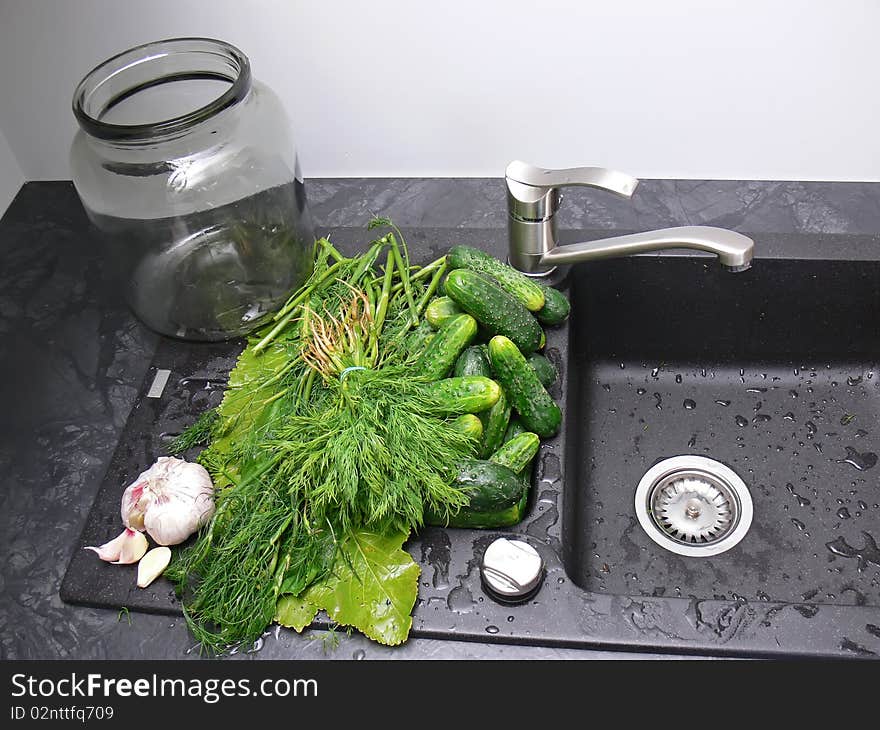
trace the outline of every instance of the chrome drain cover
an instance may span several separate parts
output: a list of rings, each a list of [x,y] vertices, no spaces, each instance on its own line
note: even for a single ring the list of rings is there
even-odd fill
[[[751,496],[744,482],[733,470],[716,460],[694,455],[684,455],[665,459],[648,470],[639,482],[635,497],[635,508],[641,526],[655,543],[679,555],[695,557],[706,557],[719,554],[733,547],[742,540],[751,525],[753,510]]]

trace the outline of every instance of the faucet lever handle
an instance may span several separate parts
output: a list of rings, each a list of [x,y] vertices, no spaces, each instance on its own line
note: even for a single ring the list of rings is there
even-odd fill
[[[552,188],[580,185],[603,189],[625,197],[630,197],[635,190],[639,180],[625,173],[600,167],[581,167],[558,169],[549,169],[541,168],[516,159],[508,165],[505,175],[508,186],[515,185],[542,189],[543,194]]]

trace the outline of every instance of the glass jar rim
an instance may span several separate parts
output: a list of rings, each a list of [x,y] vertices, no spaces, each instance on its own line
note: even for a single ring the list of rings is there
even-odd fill
[[[81,128],[91,136],[107,140],[126,140],[145,139],[182,132],[236,104],[246,96],[251,86],[250,62],[244,53],[228,42],[207,37],[182,37],[150,42],[130,48],[101,62],[84,76],[75,89],[73,97],[73,112]],[[119,124],[103,121],[99,116],[120,102],[148,88],[164,83],[197,78],[208,78],[230,82],[230,87],[209,103],[183,114],[155,122],[131,124]],[[176,53],[202,54],[216,61],[221,60],[228,73],[213,69],[194,69],[173,74],[160,74],[122,90],[108,98],[97,115],[89,107],[89,102],[105,83],[128,70],[166,58]]]

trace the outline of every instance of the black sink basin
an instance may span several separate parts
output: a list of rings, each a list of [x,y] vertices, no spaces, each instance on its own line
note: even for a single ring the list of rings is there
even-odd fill
[[[534,468],[532,498],[525,520],[507,531],[425,528],[406,545],[422,570],[411,636],[512,643],[745,656],[880,657],[880,467],[874,463],[880,450],[880,261],[758,259],[747,273],[728,274],[710,257],[646,256],[577,265],[561,284],[573,301],[572,315],[564,325],[547,329],[546,354],[557,363],[561,378],[550,390],[566,415],[559,435],[543,442]],[[755,509],[751,527],[735,548],[711,557],[682,557],[659,546],[642,530],[633,500],[640,477],[658,460],[680,455],[710,457],[733,469],[747,485]],[[223,381],[241,345],[234,343],[198,346],[164,338],[159,345],[79,543],[92,544],[118,523],[118,486],[162,450],[168,440],[207,406],[196,397],[217,397],[221,391],[203,392],[186,384]],[[181,611],[169,584],[160,578],[148,592],[135,588],[123,570],[110,575],[82,550],[75,552],[61,590],[65,601],[175,614]],[[479,565],[486,548],[499,534],[525,540],[539,551],[547,568],[538,594],[515,607],[495,602],[482,588]],[[427,261],[458,243],[486,247],[501,258],[506,245],[505,231],[446,229],[411,234]],[[799,238],[784,242],[783,250],[855,252],[872,259],[878,241],[861,237]],[[145,397],[158,369],[170,369],[170,385],[161,399]],[[338,229],[332,237],[345,250],[354,250],[362,239],[362,229]],[[762,235],[760,250],[770,256],[779,240]],[[330,626],[329,619],[320,616],[315,626]]]
[[[633,258],[579,265],[571,273],[572,314],[570,328],[566,414],[566,478],[561,542],[565,572],[580,588],[598,594],[798,603],[808,613],[817,604],[880,606],[880,465],[880,262],[761,260],[745,273],[727,274],[713,259],[670,256]],[[637,519],[633,495],[642,476],[657,460],[683,454],[707,456],[731,467],[747,485],[755,508],[751,527],[738,546],[712,557],[683,557],[651,541]]]

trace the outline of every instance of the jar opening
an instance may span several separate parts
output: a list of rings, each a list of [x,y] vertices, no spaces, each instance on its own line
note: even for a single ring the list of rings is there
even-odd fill
[[[235,47],[222,41],[206,38],[177,38],[150,43],[130,49],[101,63],[84,77],[75,90],[73,101],[73,111],[82,129],[94,137],[111,140],[147,139],[184,131],[242,100],[249,91],[251,83],[250,65],[246,56]]]

